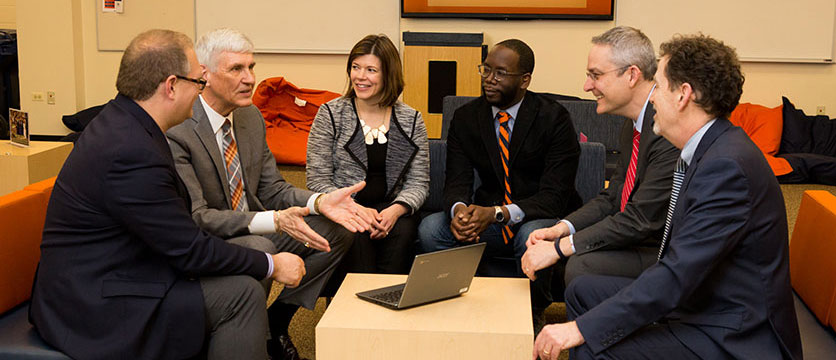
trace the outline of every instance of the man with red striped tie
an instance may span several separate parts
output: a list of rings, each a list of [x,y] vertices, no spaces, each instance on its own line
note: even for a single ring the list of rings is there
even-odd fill
[[[565,266],[565,285],[581,274],[602,274],[636,278],[644,269],[655,263],[665,221],[665,214],[670,196],[673,170],[680,151],[669,142],[652,131],[655,111],[649,99],[655,88],[654,75],[657,63],[652,43],[640,30],[620,25],[592,39],[593,46],[588,57],[587,78],[583,88],[597,98],[597,112],[625,116],[620,140],[621,158],[606,190],[552,227],[533,232],[527,241],[528,249],[523,257],[523,269],[530,278],[535,279],[535,271],[557,264]],[[557,261],[565,257],[568,261]]]
[[[580,149],[569,114],[563,106],[545,96],[528,90],[534,68],[534,54],[530,47],[520,40],[512,39],[503,41],[494,46],[478,69],[481,76],[482,96],[462,106],[453,115],[447,140],[447,157],[444,196],[444,211],[427,216],[419,227],[419,242],[424,251],[434,251],[479,241],[488,243],[483,257],[513,257],[517,260],[516,269],[519,276],[523,276],[519,261],[526,248],[525,241],[533,230],[551,225],[580,206],[581,200],[574,186]],[[474,189],[475,174],[479,177],[480,185]]]

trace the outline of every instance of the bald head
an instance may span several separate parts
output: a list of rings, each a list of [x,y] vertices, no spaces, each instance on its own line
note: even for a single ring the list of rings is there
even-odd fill
[[[159,84],[172,75],[186,76],[190,70],[189,61],[186,54],[188,50],[193,48],[192,40],[187,36],[181,33],[169,30],[154,29],[141,33],[132,40],[126,49],[121,60],[116,86],[119,93],[137,101],[147,100],[153,95]]]

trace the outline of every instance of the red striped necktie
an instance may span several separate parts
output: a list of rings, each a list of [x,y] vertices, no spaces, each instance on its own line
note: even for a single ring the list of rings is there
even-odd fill
[[[512,203],[511,198],[511,192],[509,172],[509,148],[511,132],[509,124],[510,116],[506,111],[499,111],[497,114],[497,118],[499,122],[499,142],[501,158],[504,172],[504,196],[503,205],[508,205]],[[505,244],[508,244],[509,240],[514,237],[509,225],[507,225],[502,228],[502,233]]]
[[[621,199],[621,205],[620,210],[624,211],[627,202],[635,184],[637,161],[637,157],[639,149],[639,143],[640,133],[635,129],[633,129],[632,151],[630,160],[623,187]]]

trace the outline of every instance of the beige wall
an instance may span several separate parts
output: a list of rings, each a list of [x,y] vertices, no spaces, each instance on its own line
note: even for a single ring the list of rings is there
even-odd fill
[[[32,134],[65,134],[68,130],[60,123],[60,115],[103,103],[115,96],[115,80],[121,52],[101,52],[96,49],[96,7],[100,1],[87,0],[53,1],[54,6],[37,6],[37,1],[20,1],[16,10],[20,41],[21,79],[21,100],[23,109],[30,112]],[[487,45],[512,37],[523,39],[535,50],[537,62],[531,90],[589,97],[582,91],[589,39],[614,25],[612,21],[507,21],[424,19],[401,19],[401,31],[458,32],[484,32]],[[825,105],[829,114],[836,114],[836,65],[744,63],[744,71],[747,78],[742,101],[772,106],[780,105],[780,95],[786,95],[800,108],[811,114],[817,106]],[[345,55],[257,54],[256,80],[282,75],[299,87],[329,90],[341,93],[345,88]],[[32,102],[30,92],[55,89],[59,103],[54,105]],[[184,21],[194,21],[194,10],[182,13]]]
[[[16,29],[16,0],[0,0],[0,29]]]

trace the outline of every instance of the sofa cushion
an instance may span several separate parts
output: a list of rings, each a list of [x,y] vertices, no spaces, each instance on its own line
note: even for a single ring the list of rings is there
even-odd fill
[[[793,287],[798,295],[821,323],[828,324],[828,319],[836,289],[836,263],[832,258],[836,251],[836,196],[827,191],[819,191],[808,190],[803,194],[792,236],[789,249],[790,275]]]
[[[831,121],[828,117],[823,115],[813,116],[808,116],[801,110],[796,108],[786,97],[782,97],[783,105],[783,129],[779,154],[790,153],[810,153],[829,156],[836,157],[836,122]]]
[[[12,308],[30,298],[32,285],[40,254],[40,247],[46,211],[46,198],[43,193],[24,190],[20,190],[0,197],[0,246],[0,290],[0,313]]]
[[[70,358],[46,344],[29,322],[27,316],[29,307],[28,303],[19,306],[8,312],[0,315],[0,359],[9,360],[53,359],[58,360],[70,359]]]

